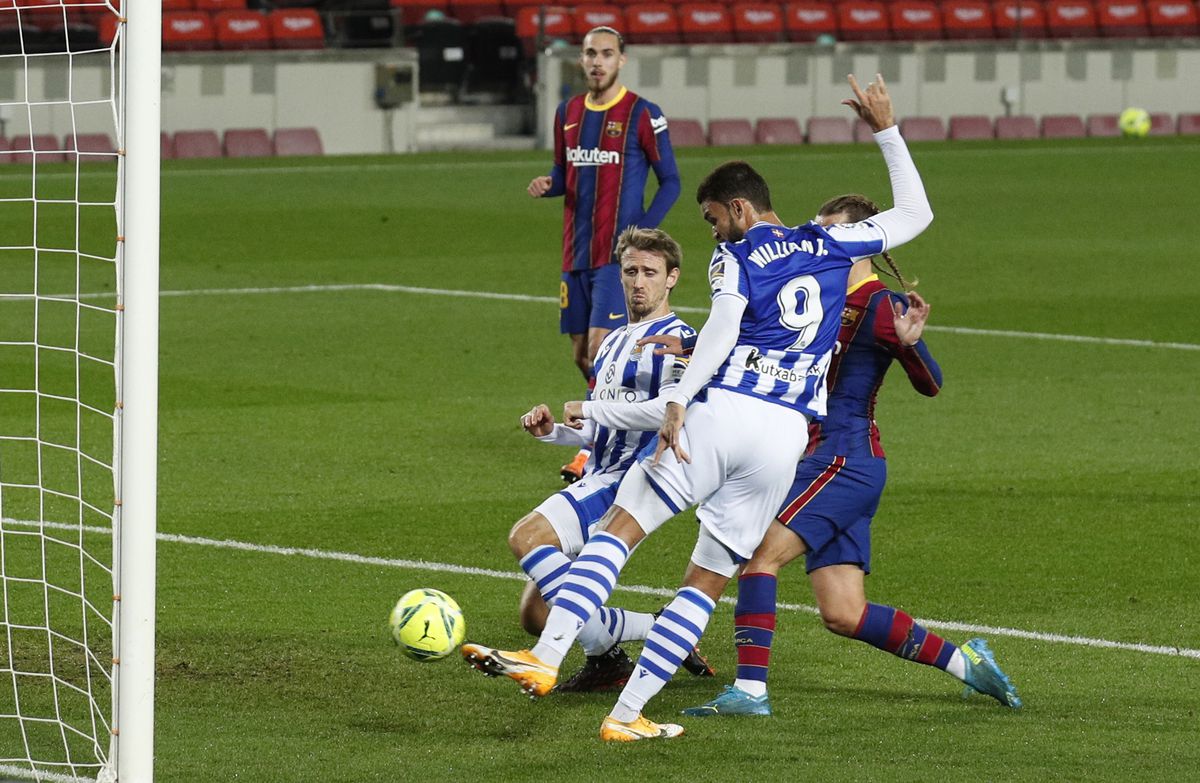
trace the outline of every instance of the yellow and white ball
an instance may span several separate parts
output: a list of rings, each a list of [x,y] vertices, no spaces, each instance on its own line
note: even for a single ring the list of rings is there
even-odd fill
[[[407,656],[419,661],[429,661],[441,659],[452,653],[463,640],[465,633],[465,622],[461,609],[452,597],[441,591],[429,587],[410,591],[401,597],[390,614],[389,623],[393,638]]]

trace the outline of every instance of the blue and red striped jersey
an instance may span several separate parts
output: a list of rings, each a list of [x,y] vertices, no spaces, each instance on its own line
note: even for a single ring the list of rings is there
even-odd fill
[[[629,226],[656,228],[680,194],[680,180],[667,128],[667,120],[658,106],[622,87],[616,98],[604,105],[593,105],[583,93],[560,103],[555,116],[554,166],[550,175],[554,183],[545,196],[564,196],[563,272],[601,267],[613,261],[618,235]],[[648,208],[644,204],[646,184],[651,168],[657,177],[658,188]]]
[[[892,302],[898,301],[907,306],[907,301],[901,294],[888,290],[875,274],[848,290],[841,320],[840,331],[828,374],[827,414],[825,420],[810,425],[808,453],[822,456],[867,457],[884,457],[874,413],[877,393],[893,360],[900,362],[914,388],[923,395],[934,397],[942,387],[942,372],[922,339],[913,346],[903,346],[896,335]]]

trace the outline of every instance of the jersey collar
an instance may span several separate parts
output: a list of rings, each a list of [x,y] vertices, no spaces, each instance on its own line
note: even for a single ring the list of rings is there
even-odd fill
[[[604,104],[594,104],[591,102],[590,95],[585,96],[585,105],[586,109],[594,111],[605,111],[613,107],[625,97],[627,93],[627,88],[622,86],[616,97]]]
[[[878,274],[873,274],[855,284],[848,289],[847,294],[848,295],[852,294],[868,283],[880,281]]]

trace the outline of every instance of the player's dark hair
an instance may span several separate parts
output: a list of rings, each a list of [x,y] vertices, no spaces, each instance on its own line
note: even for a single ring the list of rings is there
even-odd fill
[[[773,210],[771,202],[769,188],[764,178],[747,163],[743,161],[730,161],[719,166],[710,172],[699,185],[696,195],[697,203],[702,204],[709,201],[727,205],[736,199],[745,199],[759,212],[768,212]]]
[[[667,233],[659,229],[642,228],[631,226],[622,232],[617,243],[616,254],[618,259],[622,259],[626,250],[635,249],[659,255],[664,259],[667,272],[680,268],[682,257],[682,249],[678,242]]]
[[[598,26],[591,29],[585,34],[584,39],[595,33],[604,33],[614,35],[617,39],[619,53],[625,53],[625,41],[621,33],[614,28],[607,26]]]
[[[877,204],[862,194],[846,194],[829,200],[818,209],[818,217],[824,217],[844,212],[849,223],[859,222],[877,214],[880,210]],[[872,266],[880,273],[895,279],[905,291],[913,290],[919,281],[915,279],[911,281],[906,279],[889,253],[884,252],[880,255],[891,272],[886,271],[880,267],[878,261],[872,256]]]

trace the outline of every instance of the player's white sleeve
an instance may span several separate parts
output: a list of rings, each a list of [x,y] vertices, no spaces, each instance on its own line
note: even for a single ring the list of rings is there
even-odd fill
[[[595,424],[591,421],[584,421],[582,429],[576,430],[559,423],[555,424],[551,433],[544,436],[535,436],[540,441],[556,445],[583,447],[589,446],[594,440],[595,434]]]
[[[706,385],[728,357],[736,345],[740,330],[740,323],[748,302],[740,296],[722,293],[715,296],[709,318],[701,329],[688,367],[676,387],[658,397],[665,403],[675,402],[685,406]]]
[[[640,402],[584,401],[583,406],[583,415],[600,425],[614,430],[635,431],[656,431],[662,423],[665,411],[666,401],[661,395],[652,399]]]
[[[892,189],[894,206],[860,223],[846,225],[832,226],[827,229],[830,235],[847,247],[856,258],[871,255],[878,251],[869,247],[875,239],[882,239],[882,250],[893,248],[912,240],[932,222],[933,214],[919,174],[897,126],[892,126],[873,135],[887,163]],[[853,249],[860,242],[863,253]]]

